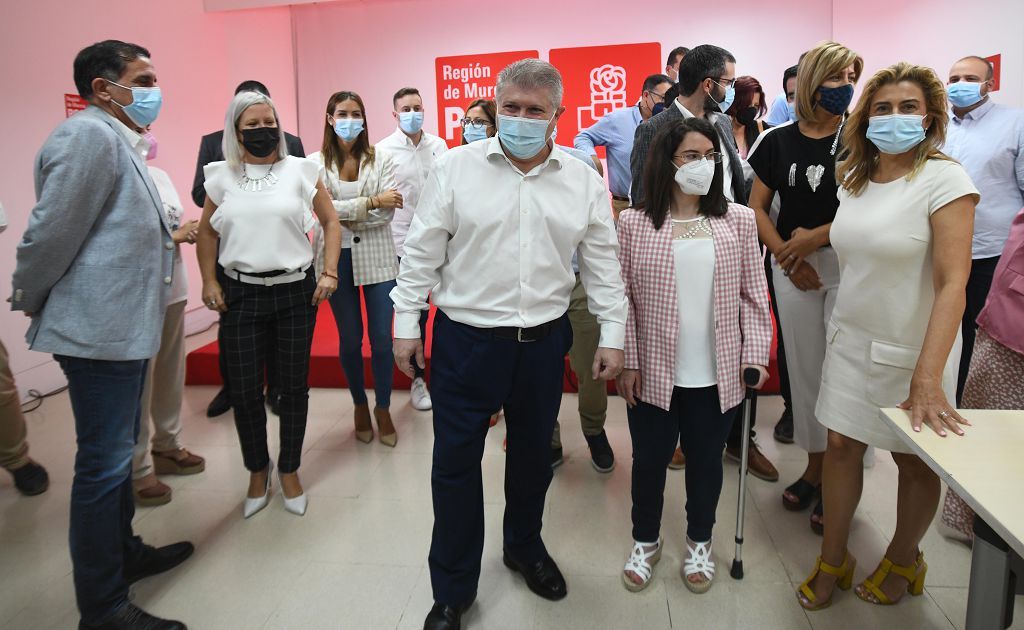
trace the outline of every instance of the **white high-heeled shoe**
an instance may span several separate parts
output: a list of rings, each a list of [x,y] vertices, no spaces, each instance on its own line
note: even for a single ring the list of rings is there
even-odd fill
[[[272,471],[273,467],[273,463],[269,462],[266,471],[266,480],[265,491],[263,496],[255,498],[246,497],[244,501],[243,510],[243,517],[247,519],[259,512],[268,505],[270,496]]]
[[[304,493],[292,498],[285,496],[283,488],[283,483],[281,483],[282,490],[281,494],[286,511],[301,516],[305,515],[308,505],[308,499],[306,494]],[[279,483],[280,481],[280,472],[279,470]]]

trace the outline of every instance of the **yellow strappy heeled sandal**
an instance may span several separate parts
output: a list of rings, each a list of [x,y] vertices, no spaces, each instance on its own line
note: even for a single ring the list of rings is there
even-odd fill
[[[797,592],[797,600],[803,608],[809,611],[823,610],[832,604],[832,596],[820,603],[809,585],[819,573],[824,573],[838,578],[836,586],[844,591],[851,588],[857,560],[847,552],[842,564],[837,567],[824,562],[819,555],[814,571],[801,585]]]
[[[908,582],[907,591],[911,596],[917,596],[923,593],[924,583],[927,570],[927,564],[924,560],[923,553],[919,552],[914,564],[909,566],[894,565],[886,556],[872,576],[864,581],[855,591],[858,597],[867,602],[880,605],[895,605],[902,597],[893,601],[881,589],[882,584],[889,574],[893,573],[903,578]]]

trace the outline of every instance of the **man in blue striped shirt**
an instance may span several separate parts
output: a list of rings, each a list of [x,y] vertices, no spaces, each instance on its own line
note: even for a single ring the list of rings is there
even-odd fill
[[[636,106],[615,110],[605,115],[594,125],[579,132],[574,141],[575,148],[591,156],[596,156],[595,146],[605,146],[607,151],[610,189],[613,199],[612,205],[616,220],[619,213],[630,205],[629,193],[631,182],[630,160],[635,132],[638,125],[651,117],[654,106],[663,102],[665,92],[672,86],[672,81],[668,76],[661,74],[654,74],[647,77],[644,82],[642,95]]]
[[[993,87],[993,68],[986,59],[976,56],[968,56],[956,62],[950,70],[947,89],[952,110],[952,119],[948,129],[944,152],[960,162],[967,171],[982,197],[976,207],[972,248],[972,267],[967,286],[967,300],[962,329],[963,343],[957,391],[957,403],[961,397],[973,349],[977,318],[985,303],[999,258],[1009,234],[1011,223],[1024,204],[1024,110],[994,103],[989,94]]]

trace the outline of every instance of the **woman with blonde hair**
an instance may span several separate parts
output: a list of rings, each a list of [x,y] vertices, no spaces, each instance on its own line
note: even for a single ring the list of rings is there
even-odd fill
[[[197,253],[203,280],[203,299],[208,308],[220,313],[222,350],[227,354],[226,372],[244,463],[251,475],[243,512],[247,519],[267,506],[270,494],[272,465],[268,451],[263,388],[268,336],[275,335],[277,381],[280,387],[280,450],[278,470],[286,510],[303,516],[308,504],[298,474],[307,419],[309,359],[318,305],[337,289],[340,232],[316,163],[288,155],[274,104],[265,94],[246,91],[235,95],[226,115],[223,149],[225,160],[204,166],[206,198],[197,241]],[[317,221],[323,226],[326,246],[319,273],[313,272],[313,254],[306,235]],[[220,281],[216,271],[218,262],[224,271]]]
[[[760,239],[773,254],[772,271],[782,338],[786,340],[785,358],[790,382],[795,442],[809,454],[804,474],[783,492],[783,506],[792,511],[803,510],[816,503],[810,519],[811,529],[820,534],[823,523],[823,507],[819,498],[822,466],[828,434],[814,413],[825,350],[826,325],[834,304],[839,281],[837,254],[830,245],[829,230],[838,205],[835,172],[836,157],[842,150],[842,131],[855,84],[863,69],[863,60],[857,53],[835,42],[824,41],[804,54],[797,69],[796,121],[766,130],[753,145],[747,159],[755,174],[749,202],[756,214]],[[776,225],[768,217],[774,194],[779,193],[781,205]]]
[[[392,331],[393,304],[389,295],[398,273],[398,265],[391,227],[395,209],[403,207],[403,197],[397,190],[391,158],[383,151],[377,151],[369,142],[363,101],[357,93],[341,90],[330,97],[326,107],[321,151],[311,154],[309,158],[324,167],[325,182],[334,207],[336,220],[345,228],[342,238],[341,271],[338,290],[329,300],[339,333],[340,359],[354,404],[354,422],[356,437],[361,442],[370,443],[374,435],[368,400],[364,385],[362,352],[364,332],[362,312],[365,300],[375,394],[373,415],[377,422],[380,442],[394,448],[398,438],[390,413],[393,374]]]
[[[938,509],[940,480],[878,416],[880,406],[907,408],[915,432],[925,423],[943,438],[951,432],[962,436],[965,421],[953,408],[960,350],[960,323],[965,305],[965,288],[970,269],[974,208],[979,196],[964,168],[938,151],[944,142],[948,117],[944,85],[931,69],[902,62],[877,72],[868,83],[843,133],[845,153],[836,172],[840,182],[839,207],[829,235],[841,262],[841,280],[826,339],[827,347],[816,413],[829,430],[824,464],[823,493],[828,516],[821,552],[814,571],[796,592],[805,609],[816,610],[830,605],[835,586],[850,588],[856,563],[847,550],[850,526],[863,487],[863,458],[868,445],[890,450],[899,470],[896,530],[877,570],[855,590],[860,599],[877,604],[894,604],[905,594],[920,595],[928,567],[918,546]]]

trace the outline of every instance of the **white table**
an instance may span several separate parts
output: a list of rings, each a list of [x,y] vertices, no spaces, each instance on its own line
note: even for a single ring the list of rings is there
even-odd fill
[[[1024,476],[1024,411],[960,410],[960,414],[971,423],[963,437],[950,433],[944,438],[925,425],[920,433],[912,431],[909,412],[901,409],[880,409],[880,416],[923,461],[976,512],[966,630],[1001,630],[1009,626],[1012,619],[1015,592],[1024,586],[1024,492],[1020,489]]]

